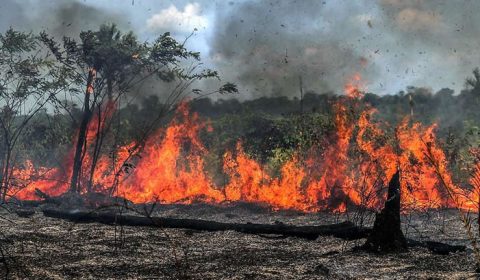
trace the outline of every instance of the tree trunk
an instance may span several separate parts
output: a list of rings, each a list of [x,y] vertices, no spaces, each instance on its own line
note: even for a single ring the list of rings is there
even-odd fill
[[[107,132],[108,128],[105,124],[107,120],[108,112],[111,102],[113,102],[113,82],[111,77],[108,77],[107,82],[107,94],[108,98],[107,107],[104,111],[102,117],[102,107],[98,105],[98,117],[97,132],[97,136],[95,140],[95,143],[92,157],[92,161],[90,169],[89,180],[87,187],[87,191],[90,192],[92,191],[94,183],[95,171],[101,151],[103,145],[103,141]]]
[[[7,150],[3,164],[2,169],[2,174],[0,174],[1,178],[0,177],[1,181],[0,187],[1,191],[1,202],[5,202],[6,197],[10,181],[10,170],[11,152],[11,148],[7,145]]]
[[[98,159],[100,154],[101,142],[103,142],[102,120],[102,113],[100,105],[97,112],[98,116],[97,129],[95,143],[92,156],[92,160],[91,164],[89,177],[89,181],[87,185],[87,192],[91,192],[93,188],[95,172],[96,167]]]
[[[399,252],[407,250],[407,242],[401,229],[400,210],[400,177],[398,170],[389,182],[387,200],[384,208],[376,217],[372,231],[363,247],[367,250],[377,252]]]
[[[90,107],[90,95],[94,93],[94,86],[93,88],[96,72],[95,68],[91,68],[88,73],[87,86],[85,94],[84,103],[84,110],[81,123],[79,129],[77,140],[75,153],[74,158],[72,174],[70,186],[70,192],[80,192],[79,183],[79,178],[81,173],[82,165],[82,155],[85,151],[83,151],[86,140],[86,136],[88,128],[89,123],[92,115],[92,111]]]

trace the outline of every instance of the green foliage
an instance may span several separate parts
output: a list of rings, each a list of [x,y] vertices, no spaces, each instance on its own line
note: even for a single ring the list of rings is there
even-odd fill
[[[322,149],[326,139],[334,132],[332,123],[328,116],[318,113],[313,113],[302,115],[292,115],[281,117],[275,117],[263,114],[249,113],[240,114],[228,114],[213,120],[212,124],[214,129],[214,133],[205,136],[205,141],[213,152],[221,155],[227,150],[234,150],[239,140],[248,155],[264,163],[268,163],[274,170],[295,154],[309,152],[313,147]]]

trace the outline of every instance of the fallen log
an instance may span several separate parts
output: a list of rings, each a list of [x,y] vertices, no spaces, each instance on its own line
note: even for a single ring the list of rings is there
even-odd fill
[[[35,210],[27,208],[26,209],[19,208],[14,210],[14,212],[20,217],[24,218],[28,218],[34,215],[35,214]]]
[[[40,190],[40,189],[37,188],[36,187],[34,192],[36,196],[44,200],[47,200],[51,198],[50,195],[47,194]]]
[[[439,255],[447,255],[451,253],[465,252],[467,248],[463,245],[452,245],[445,243],[434,241],[419,241],[412,239],[406,239],[406,244],[408,248],[416,247],[428,249],[431,253]],[[365,247],[363,246],[358,246],[353,248],[353,251],[365,251]],[[393,252],[377,251],[374,253],[391,253]]]
[[[67,211],[52,209],[44,209],[43,214],[47,217],[63,219],[78,223],[99,223],[113,225],[154,227],[167,228],[178,228],[205,231],[225,231],[230,230],[248,234],[264,235],[266,234],[279,235],[302,238],[310,240],[314,240],[320,236],[332,236],[343,239],[350,240],[365,238],[369,235],[370,229],[359,227],[350,222],[345,222],[334,224],[314,226],[298,226],[288,225],[281,223],[274,224],[234,223],[225,223],[213,221],[194,219],[187,219],[156,217],[139,216],[129,215],[121,215],[117,213],[105,212]]]

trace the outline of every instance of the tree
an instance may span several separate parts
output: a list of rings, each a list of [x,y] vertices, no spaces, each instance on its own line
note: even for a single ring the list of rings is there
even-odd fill
[[[121,106],[122,99],[126,99],[125,103],[129,104],[138,94],[135,90],[144,82],[153,80],[177,83],[167,95],[164,102],[164,108],[153,117],[151,123],[144,125],[140,139],[136,140],[138,146],[130,150],[138,151],[159,120],[181,100],[193,82],[204,78],[217,77],[217,72],[208,69],[202,70],[199,61],[199,53],[190,51],[185,48],[183,43],[179,43],[166,32],[151,43],[139,41],[132,32],[123,33],[117,29],[115,25],[102,25],[98,31],[89,31],[81,32],[79,42],[72,38],[64,37],[62,45],[45,33],[41,34],[42,41],[55,56],[59,65],[72,84],[70,92],[75,95],[83,95],[83,111],[80,121],[75,120],[78,126],[78,133],[76,137],[72,171],[70,181],[70,191],[79,192],[85,187],[87,191],[91,191],[94,183],[95,168],[103,146],[105,138],[109,131],[113,120],[114,108]],[[88,170],[84,170],[84,161],[91,148],[91,162]],[[182,61],[195,60],[190,68],[182,67]],[[83,186],[80,179],[88,171],[86,186]],[[93,130],[94,135],[88,135],[89,130]],[[91,123],[94,118],[96,123]],[[232,90],[227,86],[227,90]]]
[[[38,38],[29,33],[18,32],[11,28],[4,33],[0,35],[0,127],[1,132],[0,141],[0,184],[1,200],[4,201],[13,179],[12,175],[19,156],[16,152],[17,145],[23,133],[34,116],[43,109],[46,103],[65,86],[59,78],[59,74],[52,64],[49,57],[42,52],[40,48]]]

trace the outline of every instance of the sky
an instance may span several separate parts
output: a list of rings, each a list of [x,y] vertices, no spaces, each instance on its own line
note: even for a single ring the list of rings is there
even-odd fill
[[[187,41],[187,47],[200,52],[205,66],[217,70],[223,82],[234,82],[239,86],[241,98],[253,98],[263,96],[298,96],[300,76],[304,88],[318,93],[329,92],[341,93],[344,85],[356,72],[361,75],[366,90],[382,95],[396,93],[410,86],[427,87],[434,92],[447,87],[459,92],[464,86],[464,82],[475,67],[480,66],[480,32],[480,1],[472,0],[236,0],[170,0],[1,0],[0,5],[0,32],[11,26],[17,29],[39,31],[44,29],[58,37],[77,34],[80,30],[93,29],[104,22],[116,22],[123,30],[132,30],[143,40],[152,40],[158,35],[168,31],[179,40],[183,40],[193,32],[193,36]]]

